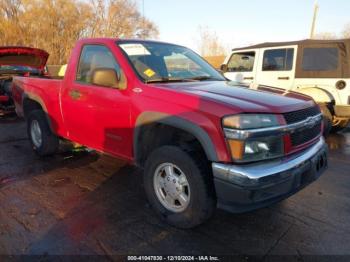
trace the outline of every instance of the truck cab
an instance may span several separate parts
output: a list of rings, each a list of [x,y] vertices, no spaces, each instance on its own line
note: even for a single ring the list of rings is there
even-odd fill
[[[325,130],[334,131],[338,131],[346,127],[350,121],[350,39],[344,40],[307,40],[291,42],[269,43],[265,43],[242,48],[233,49],[231,54],[226,58],[222,67],[225,76],[229,79],[241,83],[254,86],[260,85],[277,87],[290,91],[296,91],[311,96],[320,106],[325,117]]]

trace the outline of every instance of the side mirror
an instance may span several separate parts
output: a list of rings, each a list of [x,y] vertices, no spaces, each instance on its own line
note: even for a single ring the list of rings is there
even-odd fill
[[[119,81],[117,73],[114,69],[108,68],[97,68],[99,69],[95,69],[92,74],[92,84],[98,85],[101,86],[117,88],[119,87]]]
[[[224,73],[227,72],[228,66],[227,68],[227,64],[223,64],[220,66],[220,70]]]

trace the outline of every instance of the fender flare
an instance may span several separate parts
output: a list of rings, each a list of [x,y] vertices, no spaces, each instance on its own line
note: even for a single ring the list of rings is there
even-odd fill
[[[299,87],[296,91],[309,96],[313,98],[314,99],[316,103],[330,104],[334,105],[335,103],[335,99],[333,95],[328,91],[320,87],[315,86],[313,87]],[[318,95],[319,101],[317,98]]]
[[[52,127],[52,123],[50,118],[48,114],[47,108],[46,108],[45,104],[40,97],[30,95],[26,93],[24,93],[22,98],[22,102],[23,116],[26,117],[26,114],[24,108],[24,104],[26,100],[31,100],[35,102],[40,105],[45,114],[50,130],[54,133],[54,131]]]
[[[216,150],[214,144],[212,140],[206,131],[199,126],[192,122],[178,116],[166,115],[168,114],[157,112],[147,112],[143,112],[143,113],[139,115],[135,123],[133,148],[136,161],[137,163],[139,160],[138,139],[140,135],[141,128],[146,124],[159,123],[174,127],[180,129],[189,133],[193,135],[200,143],[209,161],[217,162],[218,158]]]

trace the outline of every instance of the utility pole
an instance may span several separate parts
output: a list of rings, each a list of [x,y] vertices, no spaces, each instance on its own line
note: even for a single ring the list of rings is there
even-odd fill
[[[310,34],[310,39],[313,39],[314,37],[315,32],[315,28],[317,17],[318,12],[319,8],[318,1],[316,0],[314,5],[314,9],[312,22]]]
[[[142,39],[145,39],[145,0],[142,0],[142,17],[143,15],[142,20],[142,28],[143,26],[142,35]]]

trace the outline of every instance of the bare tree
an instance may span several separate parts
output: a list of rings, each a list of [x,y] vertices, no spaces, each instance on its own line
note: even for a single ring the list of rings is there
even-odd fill
[[[82,37],[157,37],[158,33],[157,27],[150,21],[142,16],[139,12],[135,3],[133,0],[92,0],[90,2],[75,0],[0,0],[0,45],[23,45],[36,47],[44,49],[50,53],[49,63],[54,64],[63,64],[67,61],[74,43]]]
[[[211,31],[207,26],[204,27],[200,26],[198,30],[199,33],[198,46],[200,53],[203,56],[217,56],[224,55],[225,53],[225,49],[215,31]]]
[[[326,40],[328,40],[337,39],[338,37],[335,33],[331,32],[319,32],[321,33],[317,33],[314,37],[313,39]]]
[[[20,11],[19,7],[21,6],[21,0],[1,0],[0,3],[0,9],[2,13],[5,17],[9,19],[13,18],[17,18]]]
[[[350,23],[346,25],[345,25],[343,30],[341,34],[337,35],[336,33],[332,32],[321,32],[317,34],[316,35],[314,38],[317,39],[331,40],[335,39],[350,38]]]
[[[150,21],[141,15],[137,8],[135,1],[115,0],[104,1],[102,0],[92,0],[91,2],[94,7],[93,22],[91,29],[91,36],[121,37],[154,38],[158,36],[158,28]]]
[[[350,38],[350,23],[348,23],[344,28],[344,29],[342,33],[343,38]]]
[[[22,32],[22,28],[19,24],[19,19],[22,13],[20,8],[21,6],[21,0],[0,0],[0,35],[1,35],[0,39],[2,43],[7,44],[11,42],[16,36]],[[14,44],[18,44],[22,42],[20,40],[16,40]]]

